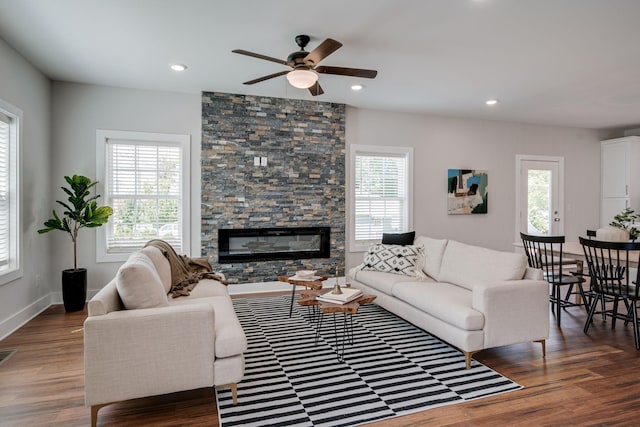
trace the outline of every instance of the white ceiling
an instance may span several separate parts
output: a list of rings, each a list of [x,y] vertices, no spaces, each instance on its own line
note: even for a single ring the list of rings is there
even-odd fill
[[[297,49],[294,38],[298,33],[311,35],[310,51],[328,36],[345,44],[320,64],[327,65],[378,69],[378,78],[371,80],[325,75],[319,77],[325,93],[317,99],[365,108],[602,129],[639,127],[640,119],[640,0],[327,0],[321,1],[271,0],[0,0],[0,36],[52,80],[133,88],[187,92],[215,91],[280,97],[312,99],[307,91],[289,87],[284,76],[251,86],[241,82],[286,69],[283,65],[231,53],[231,49],[243,49],[282,59]],[[188,64],[188,71],[178,74],[167,67],[172,62]],[[357,94],[349,90],[351,83],[365,83],[365,90]],[[484,105],[485,99],[498,97],[501,103],[491,108]]]

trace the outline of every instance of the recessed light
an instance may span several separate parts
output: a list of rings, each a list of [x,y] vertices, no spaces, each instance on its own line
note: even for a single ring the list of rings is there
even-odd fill
[[[186,65],[182,64],[170,64],[170,68],[175,71],[184,71],[188,68]]]
[[[351,90],[356,91],[360,91],[365,87],[361,84],[355,84],[351,86]]]
[[[488,105],[495,105],[499,103],[500,102],[499,99],[490,99],[485,102],[487,106]]]

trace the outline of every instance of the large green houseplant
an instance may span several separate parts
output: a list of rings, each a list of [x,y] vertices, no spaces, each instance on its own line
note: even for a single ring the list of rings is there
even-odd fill
[[[44,223],[44,228],[37,231],[41,234],[54,230],[58,230],[66,232],[70,235],[73,243],[73,269],[63,270],[62,275],[63,299],[66,312],[83,310],[86,299],[86,269],[77,267],[77,241],[78,233],[81,228],[94,228],[99,227],[106,223],[113,212],[111,207],[107,206],[98,207],[97,200],[101,195],[91,196],[90,189],[98,183],[84,176],[78,175],[64,176],[69,187],[60,187],[68,196],[68,203],[61,201],[55,201],[64,208],[62,217],[53,209],[53,217]]]

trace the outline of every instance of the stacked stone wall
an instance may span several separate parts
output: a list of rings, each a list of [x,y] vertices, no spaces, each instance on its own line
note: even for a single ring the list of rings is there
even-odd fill
[[[263,282],[274,281],[278,275],[292,274],[295,270],[311,268],[323,274],[334,275],[337,267],[343,275],[345,261],[345,108],[343,104],[242,95],[204,92],[202,96],[201,207],[201,246],[203,255],[208,257],[216,270],[224,272],[231,283]],[[326,259],[313,259],[249,262],[226,264],[218,264],[217,229],[229,228],[303,227],[309,226],[331,226],[331,257]],[[255,157],[266,158],[267,166],[255,166]]]

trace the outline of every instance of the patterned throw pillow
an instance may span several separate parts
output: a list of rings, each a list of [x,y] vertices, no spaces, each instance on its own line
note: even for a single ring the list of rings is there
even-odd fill
[[[371,270],[397,274],[401,274],[414,277],[421,279],[425,278],[422,268],[424,261],[424,249],[422,246],[406,245],[395,245],[375,244],[369,248],[364,257],[363,266],[362,270]]]

